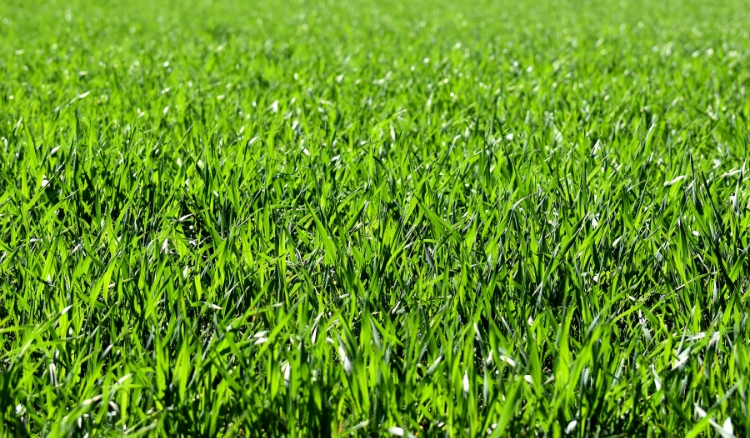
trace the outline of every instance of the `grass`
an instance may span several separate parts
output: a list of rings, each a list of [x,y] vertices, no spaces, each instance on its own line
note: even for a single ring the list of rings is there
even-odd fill
[[[594,1],[304,0],[265,2],[160,0],[108,1],[4,0],[0,12],[0,436],[515,436],[749,436],[750,334],[747,324],[750,295],[750,192],[746,178],[750,132],[750,10],[742,0]]]

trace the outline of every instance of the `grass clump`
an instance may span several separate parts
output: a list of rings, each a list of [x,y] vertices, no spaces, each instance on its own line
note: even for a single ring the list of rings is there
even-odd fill
[[[750,69],[750,12],[742,1],[679,0],[664,6],[643,0],[479,2],[368,0],[293,0],[288,2],[186,1],[5,1],[0,8],[0,434],[21,436],[182,435],[199,436],[746,436],[750,431],[750,335],[747,324],[750,275],[747,165]]]

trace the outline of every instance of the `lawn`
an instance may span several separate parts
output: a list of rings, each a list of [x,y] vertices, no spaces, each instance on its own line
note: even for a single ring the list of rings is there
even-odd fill
[[[750,189],[746,178],[750,134],[750,8],[744,0],[498,0],[291,0],[282,2],[253,0],[3,0],[0,4],[0,436],[504,436],[741,437],[750,435]]]

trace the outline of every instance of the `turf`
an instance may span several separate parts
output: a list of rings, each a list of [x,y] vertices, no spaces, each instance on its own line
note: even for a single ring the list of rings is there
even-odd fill
[[[750,8],[742,0],[605,1],[297,0],[277,2],[213,0],[53,1],[3,0],[0,11],[0,435],[9,436],[501,436],[749,436],[750,200],[746,169],[750,129]]]

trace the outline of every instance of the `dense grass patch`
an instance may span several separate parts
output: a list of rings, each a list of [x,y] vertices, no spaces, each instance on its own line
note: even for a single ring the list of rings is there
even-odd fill
[[[140,0],[2,1],[0,13],[0,435],[325,436],[362,435],[431,436],[747,436],[749,432],[750,201],[746,169],[750,129],[750,8],[741,0],[615,1],[294,0],[287,2]]]

